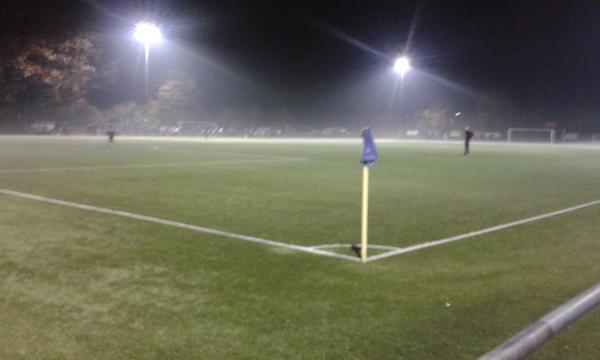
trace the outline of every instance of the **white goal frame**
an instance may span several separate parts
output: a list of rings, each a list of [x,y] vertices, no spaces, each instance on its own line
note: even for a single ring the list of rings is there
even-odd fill
[[[549,132],[550,136],[550,143],[555,143],[555,129],[535,128],[510,128],[508,129],[507,138],[507,142],[509,143],[513,142],[512,137],[513,132]]]

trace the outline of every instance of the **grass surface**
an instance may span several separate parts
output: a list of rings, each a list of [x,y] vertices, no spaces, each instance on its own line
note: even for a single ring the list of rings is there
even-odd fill
[[[472,359],[485,353],[549,311],[600,280],[600,206],[458,242],[364,265],[299,253],[132,220],[0,195],[0,358],[79,358],[328,359]],[[0,143],[0,188],[126,211],[300,245],[359,242],[361,171],[358,161],[360,144],[339,144],[178,142],[119,140],[110,148],[98,139],[1,138]],[[370,242],[381,245],[406,246],[455,235],[600,199],[600,150],[547,147],[473,146],[473,156],[463,158],[459,144],[379,144],[380,161],[371,174]],[[597,359],[600,355],[600,311],[593,311],[538,352],[539,359]]]

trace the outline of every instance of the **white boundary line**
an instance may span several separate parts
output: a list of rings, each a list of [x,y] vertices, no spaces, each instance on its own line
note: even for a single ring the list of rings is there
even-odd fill
[[[230,152],[207,152],[203,149],[197,148],[195,150],[189,149],[182,149],[175,147],[169,147],[168,145],[165,147],[161,147],[157,150],[165,150],[169,153],[181,153],[185,154],[206,155],[215,155],[236,156],[255,157],[271,159],[275,160],[280,159],[284,160],[287,159],[297,159],[279,156],[268,155],[252,153]]]
[[[124,211],[105,208],[49,198],[33,194],[25,193],[4,189],[0,189],[0,194],[2,194],[62,206],[74,208],[128,218],[174,227],[186,229],[202,233],[251,242],[322,256],[338,258],[356,262],[360,262],[359,258],[322,250],[321,249],[351,246],[346,244],[327,244],[307,247],[298,245],[290,244],[214,229],[158,218]],[[404,248],[382,245],[371,245],[371,247],[390,251],[367,258],[367,262],[372,262],[399,255],[470,238],[489,233],[563,214],[600,204],[600,199],[591,202],[536,216],[452,237],[419,244]]]
[[[359,246],[361,245],[345,244],[324,244],[322,245],[312,246],[309,248],[315,249],[319,249],[319,250],[331,248],[349,248],[355,246],[361,247]],[[377,249],[382,250],[392,250],[390,251],[402,249],[400,248],[395,246],[381,245],[373,244],[369,244],[369,248]]]
[[[256,243],[264,245],[322,256],[337,258],[358,262],[360,259],[350,256],[334,253],[297,245],[283,243],[265,239],[214,229],[159,218],[123,211],[93,206],[50,198],[33,194],[25,193],[4,189],[0,189],[1,194],[42,202],[51,204],[117,216],[153,223],[179,228],[187,229],[201,233],[245,241]]]
[[[399,249],[373,256],[368,258],[367,262],[375,261],[427,248],[441,245],[469,238],[485,234],[502,230],[508,228],[528,223],[559,215],[600,204],[600,200],[596,200],[594,201],[571,207],[556,211],[528,218],[488,228],[479,230],[456,236],[438,240],[423,243]]]
[[[173,163],[141,164],[120,165],[92,166],[71,167],[53,168],[12,169],[0,170],[0,174],[22,173],[39,172],[51,172],[74,171],[86,170],[109,169],[145,168],[173,167],[190,166],[207,166],[212,165],[235,164],[271,163],[276,162],[285,162],[306,161],[309,159],[301,158],[289,158],[287,159],[275,159],[253,160],[239,160],[223,161],[201,162]]]

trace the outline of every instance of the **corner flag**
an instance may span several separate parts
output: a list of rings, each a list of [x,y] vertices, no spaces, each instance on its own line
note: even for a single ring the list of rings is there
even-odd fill
[[[360,162],[363,164],[363,180],[362,203],[361,232],[361,260],[363,263],[367,261],[367,249],[368,209],[369,174],[370,167],[373,166],[378,159],[378,155],[370,128],[365,128],[362,133],[364,147]]]
[[[378,159],[378,155],[373,138],[370,128],[365,128],[362,133],[364,147],[363,152],[361,158],[361,163],[366,166],[370,168]]]

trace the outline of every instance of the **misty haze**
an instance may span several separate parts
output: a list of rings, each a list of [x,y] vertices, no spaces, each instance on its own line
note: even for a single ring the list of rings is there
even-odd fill
[[[599,359],[600,295],[600,10],[599,1],[457,1],[130,0],[6,0],[0,3],[0,330],[0,359],[523,359],[533,354],[540,359]]]

